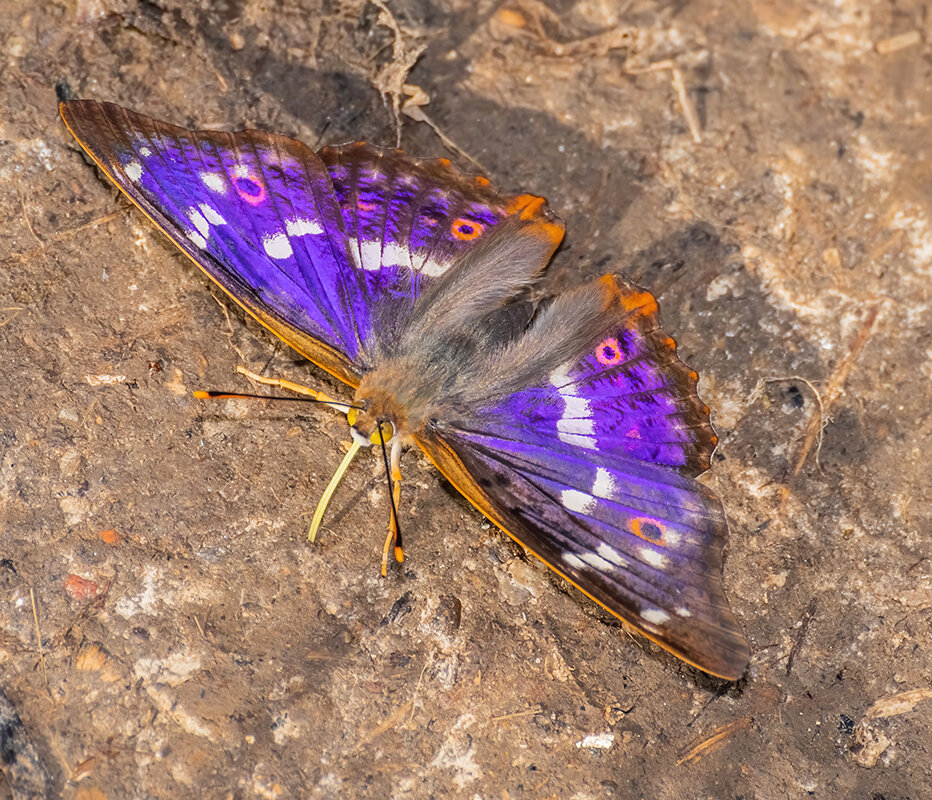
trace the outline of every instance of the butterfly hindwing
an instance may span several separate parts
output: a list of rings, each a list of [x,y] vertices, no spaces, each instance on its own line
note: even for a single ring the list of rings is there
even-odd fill
[[[675,468],[685,475],[694,476],[706,470],[717,439],[709,423],[708,408],[696,394],[697,373],[677,359],[674,340],[664,333],[658,322],[657,304],[653,297],[618,275],[609,275],[582,291],[596,290],[598,308],[577,310],[578,314],[604,320],[604,330],[585,352],[553,367],[543,378],[506,396],[499,405],[476,404],[476,414],[505,436],[529,429],[548,432],[563,444]],[[541,352],[550,352],[554,348],[540,341]]]
[[[654,298],[614,275],[582,291],[575,308],[579,318],[613,320],[582,352],[546,371],[535,384],[484,404],[469,402],[448,420],[436,423],[419,441],[444,474],[482,511],[530,550],[600,604],[684,660],[714,674],[733,679],[741,676],[748,659],[747,644],[722,589],[722,550],[728,530],[720,504],[712,492],[690,478],[706,467],[715,441],[706,408],[695,394],[695,374],[676,358],[672,343],[658,326]],[[546,349],[533,325],[526,338],[537,346],[544,364]],[[582,322],[564,319],[563,335]],[[494,393],[490,386],[479,386],[476,393]]]

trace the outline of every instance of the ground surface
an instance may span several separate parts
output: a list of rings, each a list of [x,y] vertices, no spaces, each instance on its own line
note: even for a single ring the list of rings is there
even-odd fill
[[[0,220],[0,589],[0,682],[49,772],[53,795],[86,800],[123,797],[840,798],[911,800],[932,796],[932,690],[930,580],[932,385],[932,162],[928,157],[932,119],[932,21],[923,2],[698,2],[389,0],[404,37],[398,49],[376,6],[359,0],[188,3],[183,0],[76,0],[26,10],[16,0],[0,0]],[[420,43],[428,46],[406,80],[427,92],[429,118],[503,189],[543,193],[567,221],[568,237],[551,270],[554,289],[618,267],[659,296],[666,327],[696,370],[722,441],[706,482],[721,495],[731,521],[725,584],[754,650],[748,677],[735,685],[707,678],[625,631],[487,524],[414,451],[405,456],[408,562],[383,580],[376,575],[387,501],[376,461],[358,464],[342,488],[317,547],[305,543],[302,529],[348,438],[345,419],[324,409],[191,399],[192,388],[249,387],[232,373],[238,363],[340,390],[240,314],[85,162],[56,116],[55,84],[192,127],[264,127],[315,142],[359,139],[394,144],[393,118],[377,90],[401,85],[405,56]],[[456,158],[428,125],[405,117],[402,143],[412,152]]]

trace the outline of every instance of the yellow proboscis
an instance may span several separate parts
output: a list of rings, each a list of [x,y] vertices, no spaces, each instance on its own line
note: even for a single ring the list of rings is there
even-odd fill
[[[350,447],[327,486],[318,503],[308,531],[308,541],[314,542],[329,502],[345,472],[360,449],[362,445],[354,438]]]

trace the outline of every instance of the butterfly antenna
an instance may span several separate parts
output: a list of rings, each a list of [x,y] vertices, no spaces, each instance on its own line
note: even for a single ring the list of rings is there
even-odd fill
[[[389,531],[384,544],[381,571],[383,577],[387,575],[387,564],[389,550],[394,542],[394,554],[397,562],[402,563],[404,559],[400,526],[399,526],[397,509],[400,498],[401,475],[400,470],[400,440],[395,442],[392,448],[392,456],[390,464],[382,429],[382,424],[378,422],[378,429],[384,463],[386,470],[386,476],[389,481],[389,492],[391,508]]]
[[[281,401],[316,403],[326,404],[336,408],[344,413],[353,408],[359,409],[363,408],[341,401],[308,397],[292,397],[274,396],[235,392],[196,390],[192,395],[197,399],[205,400],[210,399],[255,399]]]
[[[360,443],[354,438],[350,448],[341,462],[321,497],[315,510],[308,532],[308,541],[314,542],[327,507],[339,483],[349,466],[361,447]]]

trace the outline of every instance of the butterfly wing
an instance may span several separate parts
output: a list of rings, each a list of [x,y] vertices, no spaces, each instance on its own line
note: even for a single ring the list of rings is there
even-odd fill
[[[233,133],[189,130],[161,122],[111,104],[87,100],[61,103],[61,114],[68,128],[107,176],[231,297],[293,348],[354,387],[373,365],[380,324],[400,327],[426,285],[481,241],[490,229],[509,216],[538,219],[551,230],[556,247],[564,229],[539,198],[501,196],[484,178],[468,178],[444,160],[421,161],[394,150],[384,150],[361,143],[322,149],[318,154],[289,137],[253,131]]]
[[[696,375],[676,358],[674,344],[659,328],[654,298],[616,276],[608,276],[588,295],[594,299],[591,316],[606,314],[615,321],[590,348],[554,368],[535,384],[471,410],[466,402],[456,415],[428,426],[417,441],[442,472],[480,511],[599,604],[680,658],[708,672],[731,680],[740,677],[748,663],[748,645],[722,589],[722,550],[728,531],[722,507],[713,493],[690,477],[706,467],[715,442],[706,407],[696,396]],[[530,345],[544,352],[540,332],[530,329]],[[565,304],[582,316],[578,301]]]
[[[111,104],[88,101],[62,102],[61,114],[70,131],[108,177],[200,267],[240,305],[299,352],[353,386],[366,366],[363,347],[371,331],[371,309],[364,304],[358,289],[359,273],[349,265],[341,214],[333,194],[327,170],[313,152],[294,139],[252,131],[234,133],[191,131],[152,119]]]
[[[386,291],[407,283],[410,273],[417,287],[412,293],[417,297],[429,279],[444,274],[452,264],[476,246],[502,221],[515,214],[548,226],[556,247],[563,236],[563,224],[547,207],[543,198],[527,194],[515,196],[502,195],[485,177],[467,175],[456,169],[448,159],[416,159],[399,150],[383,149],[364,142],[356,142],[345,145],[324,147],[317,153],[328,169],[342,214],[349,241],[353,262],[367,273],[374,273],[372,283]]]
[[[546,243],[535,255],[541,270],[563,238],[564,226],[542,198],[526,194],[514,196],[503,195],[484,177],[466,175],[454,167],[448,159],[416,159],[399,150],[381,148],[362,142],[325,147],[317,153],[328,169],[346,231],[351,262],[363,273],[363,289],[370,303],[381,307],[377,319],[377,334],[390,354],[394,335],[401,332],[426,288],[480,248],[488,249],[490,240],[501,241],[501,228],[518,229]]]

